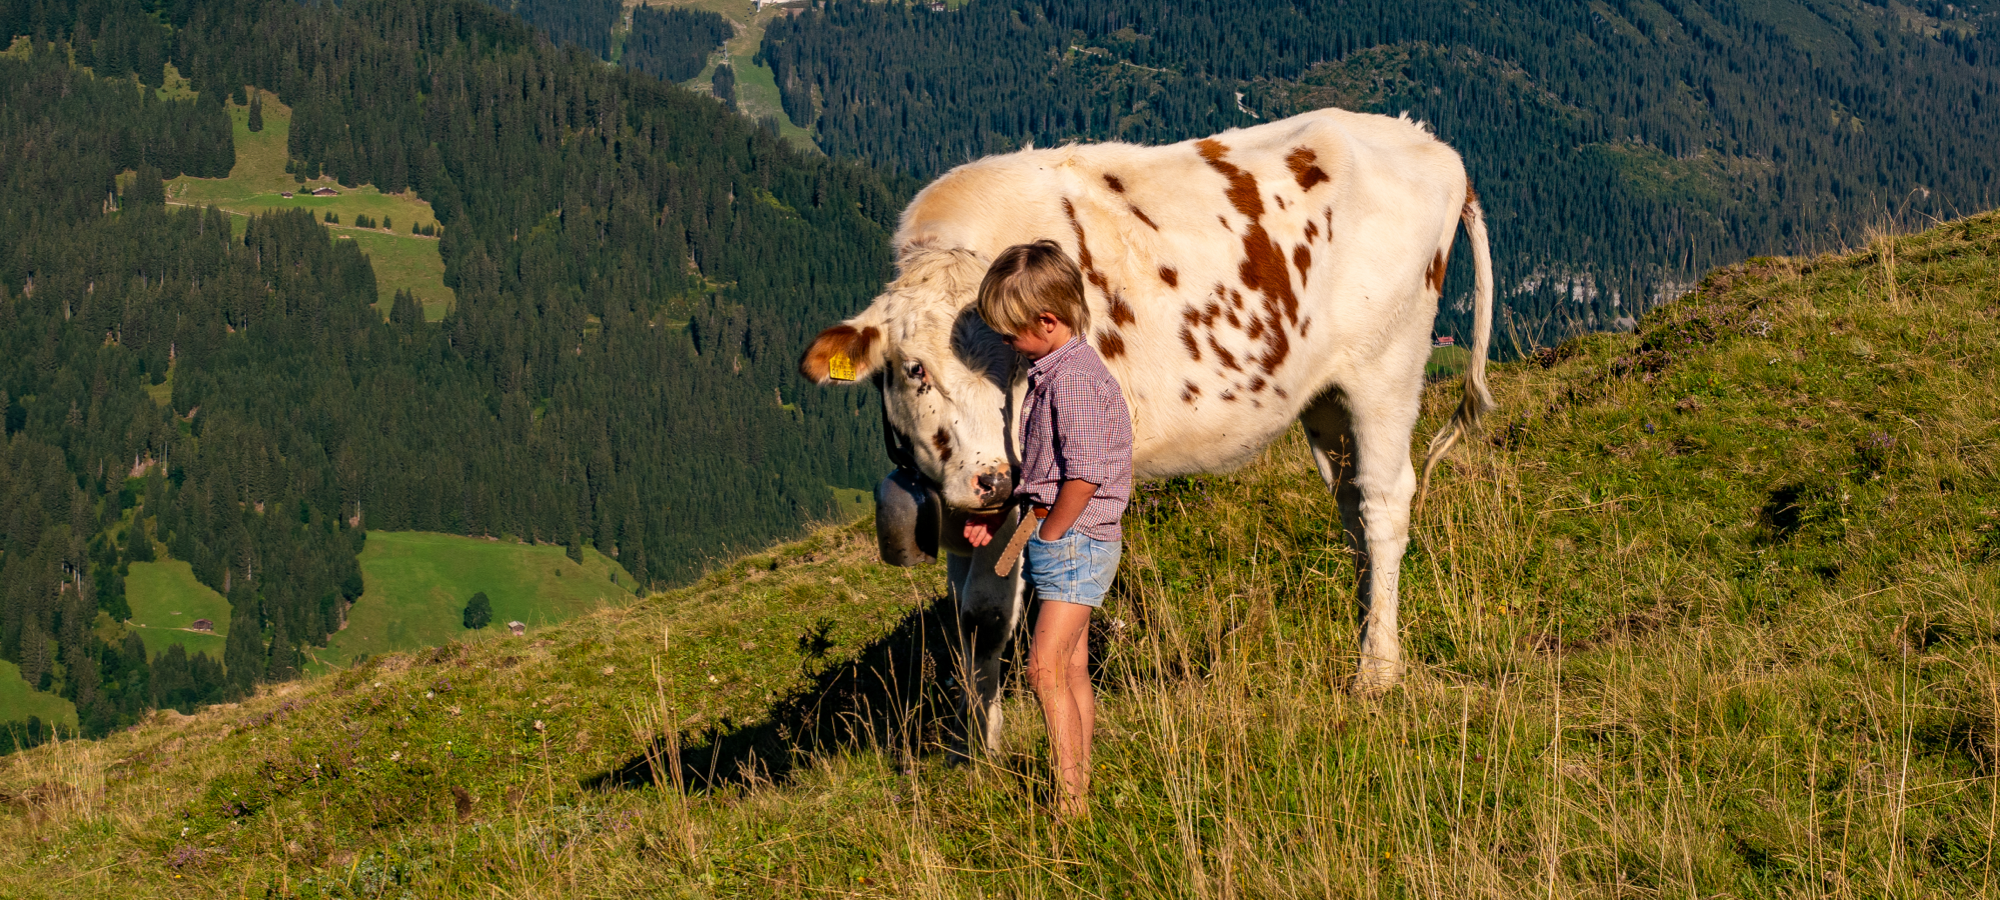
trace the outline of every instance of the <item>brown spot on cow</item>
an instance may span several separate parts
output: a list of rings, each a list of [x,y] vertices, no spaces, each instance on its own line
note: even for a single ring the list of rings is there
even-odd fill
[[[1297,147],[1286,156],[1286,162],[1301,190],[1309,191],[1316,185],[1330,180],[1329,176],[1316,164],[1316,152],[1307,147]]]
[[[1289,394],[1281,387],[1274,386],[1272,388],[1274,395],[1280,399],[1289,399]]]
[[[1114,329],[1098,333],[1097,340],[1097,345],[1100,355],[1105,359],[1117,359],[1125,354],[1125,346],[1120,333]]]
[[[1246,332],[1246,337],[1250,340],[1255,341],[1261,337],[1266,327],[1263,319],[1260,317],[1252,319],[1250,327]]]
[[[1201,361],[1201,353],[1198,342],[1189,326],[1184,325],[1179,332],[1182,342],[1191,358],[1196,361]]]
[[[1219,303],[1212,301],[1204,309],[1201,317],[1201,321],[1204,326],[1212,326],[1217,317],[1220,315],[1221,307]]]
[[[1121,194],[1125,192],[1125,188],[1120,179],[1116,176],[1110,173],[1104,173],[1103,178],[1110,189]]]
[[[1227,196],[1234,208],[1249,220],[1242,238],[1244,258],[1239,267],[1239,278],[1245,287],[1264,294],[1264,313],[1268,321],[1264,337],[1268,348],[1256,359],[1268,375],[1274,373],[1289,354],[1289,343],[1283,325],[1298,321],[1298,298],[1292,287],[1290,269],[1282,250],[1260,223],[1264,208],[1255,177],[1224,159],[1230,148],[1212,139],[1204,139],[1195,145],[1202,158],[1228,181]],[[1309,155],[1303,160],[1310,167],[1314,158]]]
[[[1156,231],[1159,231],[1159,226],[1142,210],[1135,205],[1128,204],[1129,211],[1144,224]]]
[[[1305,244],[1299,244],[1294,247],[1293,262],[1300,275],[1300,283],[1302,287],[1308,283],[1309,271],[1311,264],[1311,252]]]
[[[1307,336],[1312,321],[1309,316],[1300,322],[1299,327],[1299,333],[1302,338]]]
[[[1132,307],[1120,293],[1111,297],[1109,305],[1109,312],[1111,320],[1118,325],[1128,325],[1136,322],[1136,317]]]
[[[1063,210],[1071,225],[1078,244],[1077,262],[1086,280],[1108,297],[1112,294],[1107,277],[1095,268],[1093,256],[1088,246],[1086,234],[1076,214],[1072,201],[1065,197],[1062,202]]]
[[[1319,233],[1319,228],[1316,222],[1311,220],[1307,220],[1304,231],[1308,243],[1313,242],[1317,237]]]
[[[1217,218],[1218,222],[1226,232],[1234,233],[1230,225],[1224,217],[1218,214]]]
[[[1266,349],[1264,353],[1257,357],[1257,362],[1266,374],[1275,374],[1289,354],[1289,338],[1274,314],[1270,317],[1270,323],[1264,335]]]
[[[931,438],[933,445],[938,453],[940,462],[949,462],[954,454],[951,440],[949,435],[945,429],[939,428]]]
[[[1200,396],[1201,392],[1198,386],[1191,382],[1184,382],[1184,388],[1182,392],[1181,397],[1184,403],[1192,404],[1196,398]]]
[[[1281,211],[1286,209],[1287,207],[1285,202],[1281,195],[1275,194],[1273,196],[1273,201]]]
[[[1219,395],[1222,400],[1230,402],[1236,401],[1237,397],[1234,391],[1225,391]]]
[[[1226,161],[1230,148],[1211,138],[1195,142],[1198,152],[1211,168],[1224,176],[1229,184],[1225,192],[1232,205],[1238,212],[1254,221],[1263,215],[1264,209],[1257,181],[1250,173]]]
[[[1239,329],[1243,328],[1242,323],[1237,314],[1234,308],[1226,308],[1223,315],[1231,327]]]
[[[1253,377],[1247,388],[1253,393],[1261,392],[1268,382],[1262,377]]]
[[[1222,365],[1230,370],[1241,371],[1234,355],[1220,345],[1211,333],[1208,339],[1209,347],[1217,356]]]
[[[1447,268],[1447,259],[1444,251],[1440,250],[1435,253],[1434,258],[1426,273],[1426,285],[1433,294],[1442,294]]]
[[[1171,267],[1161,266],[1158,273],[1161,280],[1170,287],[1177,287],[1178,283],[1178,274],[1177,270]]]
[[[1270,238],[1261,225],[1253,223],[1243,239],[1245,257],[1239,267],[1239,276],[1245,287],[1265,295],[1265,307],[1274,314],[1282,314],[1287,321],[1296,323],[1298,301],[1291,284],[1291,275],[1288,264],[1278,244]]]

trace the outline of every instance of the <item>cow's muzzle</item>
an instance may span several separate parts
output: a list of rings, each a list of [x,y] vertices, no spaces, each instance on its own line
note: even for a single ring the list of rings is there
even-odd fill
[[[1014,480],[1011,472],[1006,466],[989,469],[973,478],[973,491],[981,502],[981,508],[985,510],[996,509],[1006,504],[1011,498],[1014,487]]]

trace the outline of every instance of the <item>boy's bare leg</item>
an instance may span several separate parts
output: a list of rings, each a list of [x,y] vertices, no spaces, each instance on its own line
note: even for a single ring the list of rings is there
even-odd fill
[[[1094,702],[1088,682],[1087,669],[1075,664],[1078,658],[1087,658],[1086,631],[1092,607],[1052,600],[1043,604],[1037,620],[1028,663],[1028,677],[1044,713],[1056,778],[1058,814],[1067,817],[1079,815],[1087,810],[1087,800],[1090,732],[1094,725]]]
[[[1081,733],[1081,750],[1080,767],[1084,792],[1087,796],[1092,774],[1092,752],[1094,745],[1094,692],[1088,669],[1089,647],[1087,615],[1068,662],[1067,671],[1070,692],[1077,707]]]

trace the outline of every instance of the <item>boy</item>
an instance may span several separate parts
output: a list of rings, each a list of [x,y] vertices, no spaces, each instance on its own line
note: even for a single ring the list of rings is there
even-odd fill
[[[996,258],[978,290],[978,314],[1015,350],[1033,361],[1019,418],[1022,467],[1015,496],[1029,501],[1032,518],[1021,527],[1040,523],[1023,552],[1023,575],[1041,600],[1026,672],[1044,713],[1057,782],[1057,812],[1066,819],[1086,813],[1095,700],[1087,671],[1089,618],[1110,588],[1120,558],[1120,520],[1131,493],[1133,435],[1121,387],[1082,337],[1089,329],[1079,269],[1055,242],[1045,240],[1009,247]],[[965,525],[965,537],[976,547],[992,541],[994,519],[976,517]]]

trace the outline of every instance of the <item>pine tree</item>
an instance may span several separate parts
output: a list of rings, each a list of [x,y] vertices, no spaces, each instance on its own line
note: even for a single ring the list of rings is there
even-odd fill
[[[265,649],[259,635],[259,624],[252,618],[238,615],[232,617],[225,645],[223,662],[227,683],[237,695],[247,695],[264,676]]]
[[[278,682],[289,680],[298,674],[298,653],[291,640],[282,629],[274,631],[264,675],[265,681]]]
[[[735,86],[735,76],[732,67],[725,63],[717,66],[712,76],[711,82],[714,96],[721,100],[731,109],[736,109]]]
[[[123,557],[126,562],[150,562],[156,559],[151,541],[147,536],[143,522],[136,513],[134,520],[126,531],[123,552]]]
[[[425,320],[422,306],[415,296],[407,291],[399,289],[394,295],[390,311],[389,319],[391,323],[408,328],[423,324]]]
[[[463,623],[465,628],[473,630],[483,629],[492,621],[492,613],[490,600],[482,590],[473,594],[463,611]]]
[[[152,206],[163,205],[165,201],[164,186],[160,169],[150,164],[144,164],[137,167],[133,181],[125,191],[122,208],[130,209],[141,206]]]
[[[262,110],[261,91],[251,97],[248,114],[247,128],[250,132],[262,132],[264,125]]]

